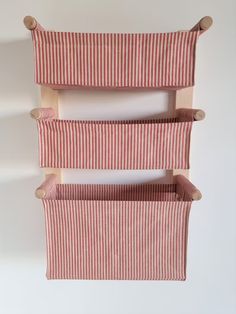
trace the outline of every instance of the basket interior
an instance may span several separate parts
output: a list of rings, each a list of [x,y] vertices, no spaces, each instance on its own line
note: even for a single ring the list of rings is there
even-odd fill
[[[116,184],[112,185],[102,184],[97,185],[85,184],[57,184],[55,187],[55,192],[51,198],[58,200],[89,200],[94,201],[98,200],[103,201],[109,200],[110,201],[191,201],[187,195],[183,194],[179,195],[177,191],[177,184],[147,184],[125,185],[120,185]]]

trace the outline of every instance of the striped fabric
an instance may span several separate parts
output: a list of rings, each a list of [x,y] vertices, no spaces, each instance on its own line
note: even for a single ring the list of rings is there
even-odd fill
[[[54,199],[56,198],[62,200],[93,200],[128,201],[173,201],[177,200],[176,185],[172,184],[167,184],[159,185],[155,184],[145,185],[124,185],[114,184],[116,185],[91,184],[87,185],[71,184],[56,184],[56,195],[57,196],[53,195],[46,198]],[[187,200],[186,195],[183,199]]]
[[[192,31],[154,34],[105,34],[61,32],[43,31],[37,29],[31,32],[34,45],[35,63],[35,79],[37,84],[48,85],[55,88],[85,87],[138,88],[177,88],[186,87],[194,85],[195,57],[196,43],[200,33],[199,31]]]
[[[97,169],[189,169],[189,161],[190,139],[192,125],[192,121],[184,122],[179,122],[175,119],[170,119],[166,120],[128,121],[84,121],[62,120],[38,120],[40,167],[66,168]]]
[[[45,210],[47,247],[47,279],[74,279],[151,280],[186,280],[186,254],[188,223],[191,201],[187,200],[178,201],[175,185],[161,185],[119,186],[101,186],[101,187],[81,185],[57,185],[57,198],[43,200]],[[138,191],[139,199],[135,200]],[[157,194],[161,197],[158,201]],[[70,197],[75,195],[75,199]],[[95,187],[99,190],[94,191]]]

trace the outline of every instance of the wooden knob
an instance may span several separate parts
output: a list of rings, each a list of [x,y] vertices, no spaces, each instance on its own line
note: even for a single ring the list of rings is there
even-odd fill
[[[28,30],[34,30],[37,26],[37,22],[35,18],[31,16],[25,16],[23,21],[25,26]]]
[[[194,114],[194,120],[199,121],[204,119],[205,117],[205,112],[204,111],[199,109],[200,110],[196,110]]]
[[[181,108],[180,108],[176,110],[177,115],[180,119],[181,123],[183,121],[188,121],[188,120],[192,121],[194,119],[195,121],[199,121],[204,119],[205,117],[205,112],[203,110],[199,109]]]
[[[191,197],[192,195],[192,200],[195,201],[200,200],[202,197],[202,195],[200,191],[198,190],[194,190],[196,191],[192,192]]]
[[[199,25],[201,30],[205,31],[207,30],[212,26],[213,22],[213,21],[212,17],[208,16],[206,16],[200,20]]]
[[[182,175],[176,175],[175,178],[176,183],[180,185],[186,194],[194,201],[200,200],[202,198],[202,194],[201,193],[186,177]]]
[[[40,188],[38,188],[37,190],[36,188],[35,195],[38,199],[43,199],[46,195],[46,191]]]
[[[40,199],[42,199],[47,198],[47,197],[52,189],[56,183],[57,179],[57,176],[54,174],[48,174],[50,175],[46,175],[46,178],[44,182],[37,188],[35,192],[35,196]]]
[[[37,120],[40,119],[41,115],[40,110],[36,109],[32,109],[34,110],[31,110],[30,115],[32,118]]]
[[[32,110],[31,110],[30,114],[32,118],[37,120],[42,119],[53,119],[55,117],[55,113],[53,109],[54,108],[36,108]]]

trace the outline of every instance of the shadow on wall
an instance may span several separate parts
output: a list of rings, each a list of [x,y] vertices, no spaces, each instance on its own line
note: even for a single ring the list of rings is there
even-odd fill
[[[44,233],[44,223],[43,219],[42,206],[41,202],[34,197],[34,187],[38,186],[39,179],[36,177],[24,177],[19,175],[19,179],[15,179],[11,180],[0,183],[1,198],[0,217],[0,248],[1,246],[0,254],[1,258],[6,258],[16,256],[24,256],[37,254],[43,251],[45,243]]]
[[[5,258],[16,256],[23,256],[26,254],[32,254],[43,250],[44,242],[44,229],[42,210],[41,204],[34,198],[34,188],[39,184],[40,178],[34,176],[38,172],[37,137],[37,132],[35,124],[31,119],[28,112],[37,104],[37,88],[34,83],[32,43],[30,39],[11,42],[0,43],[0,67],[1,71],[0,80],[0,174],[0,255]]]
[[[29,169],[33,167],[38,167],[37,139],[37,130],[35,122],[30,118],[28,113],[24,113],[22,114],[14,115],[9,115],[0,119],[0,148],[1,152],[0,157],[0,168],[17,168],[17,167]]]
[[[37,159],[36,151],[37,144],[36,137],[36,129],[34,123],[30,120],[29,112],[37,103],[37,88],[34,83],[33,64],[33,55],[31,38],[29,39],[11,42],[0,43],[0,67],[1,71],[0,80],[0,133],[0,147],[1,152],[0,157],[0,167],[11,167],[35,165],[36,167]]]
[[[1,71],[0,80],[0,91],[2,100],[6,100],[6,105],[7,107],[7,102],[19,99],[19,106],[21,106],[22,101],[25,99],[30,99],[33,105],[37,104],[37,89],[34,83],[33,51],[32,42],[30,38],[29,39],[21,40],[10,42],[0,42],[0,67]]]
[[[160,118],[173,117],[175,92],[162,91],[153,89],[148,90],[136,89],[137,90],[129,89],[94,89],[82,88],[84,89],[66,91],[68,90],[61,91],[60,98],[60,110],[61,116],[67,119],[94,120],[109,120],[156,119]]]
[[[72,169],[63,169],[62,174],[64,183],[85,184],[155,184],[172,183],[173,175],[172,170],[128,170],[105,170],[83,169],[76,169],[75,171]]]

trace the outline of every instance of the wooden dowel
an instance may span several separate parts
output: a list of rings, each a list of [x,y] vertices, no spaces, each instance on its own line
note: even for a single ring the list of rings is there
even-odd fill
[[[40,199],[42,199],[46,198],[48,194],[56,183],[57,180],[57,176],[54,174],[50,174],[46,176],[46,180],[37,188],[35,192],[35,196]]]
[[[37,120],[42,119],[51,119],[55,117],[55,113],[53,109],[54,108],[36,108],[32,110],[31,110],[30,114],[32,118]]]
[[[208,30],[212,25],[213,24],[213,20],[212,17],[208,16],[206,16],[202,18],[191,30],[192,31],[200,30],[200,31],[204,32]]]
[[[205,112],[203,110],[199,109],[181,108],[180,108],[176,110],[177,116],[181,120],[192,120],[199,121],[204,119],[205,117]]]
[[[186,194],[193,200],[200,200],[202,198],[202,194],[201,193],[186,177],[182,175],[176,175],[175,178],[176,183],[180,185]]]
[[[24,20],[23,21],[26,28],[31,31],[37,30],[39,31],[43,31],[45,30],[38,22],[34,17],[30,16],[25,16]]]
[[[27,29],[32,31],[33,30],[37,27],[37,21],[34,17],[30,16],[25,16],[23,21],[25,26]]]

